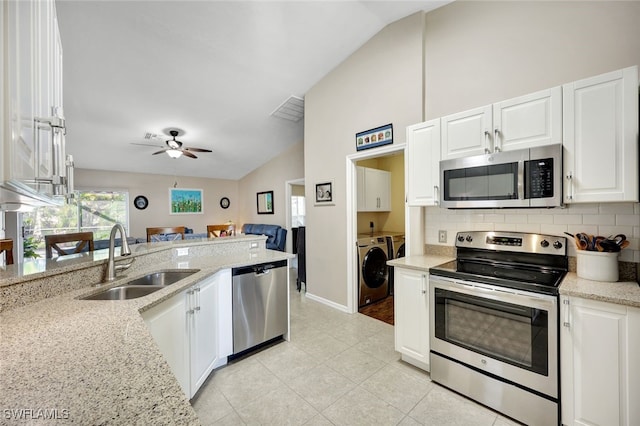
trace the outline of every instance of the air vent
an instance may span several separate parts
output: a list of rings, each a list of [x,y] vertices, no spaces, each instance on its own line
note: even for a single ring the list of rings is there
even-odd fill
[[[288,98],[271,113],[272,116],[284,119],[295,122],[297,122],[304,117],[304,99],[292,95]]]
[[[161,137],[157,134],[149,132],[146,132],[144,136],[144,139],[148,140],[152,140],[160,138]]]

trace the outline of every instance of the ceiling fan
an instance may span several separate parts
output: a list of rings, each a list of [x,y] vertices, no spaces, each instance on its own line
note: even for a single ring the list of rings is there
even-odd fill
[[[166,153],[172,158],[178,158],[184,155],[187,157],[196,159],[198,157],[192,153],[195,152],[212,152],[212,150],[200,148],[190,147],[183,147],[183,143],[175,138],[180,135],[182,131],[175,129],[170,129],[169,133],[172,137],[172,139],[164,141],[168,147],[154,153],[151,155],[158,155],[156,154]]]

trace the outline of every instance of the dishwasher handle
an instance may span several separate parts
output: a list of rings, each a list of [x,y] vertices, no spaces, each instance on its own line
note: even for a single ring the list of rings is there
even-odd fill
[[[240,267],[234,268],[232,270],[232,276],[235,276],[248,274],[263,275],[269,273],[273,269],[279,268],[287,266],[287,260],[282,260],[280,261],[263,263]]]

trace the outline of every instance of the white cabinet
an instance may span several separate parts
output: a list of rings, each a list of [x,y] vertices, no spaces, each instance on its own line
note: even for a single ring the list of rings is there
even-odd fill
[[[440,118],[409,126],[406,128],[407,153],[405,158],[406,168],[407,204],[411,206],[433,206],[439,204],[439,167],[441,143]]]
[[[442,117],[442,159],[450,159],[484,154],[494,152],[514,150],[562,143],[562,94],[560,86],[489,105]]]
[[[395,350],[401,353],[403,360],[425,370],[429,371],[429,338],[428,285],[428,272],[396,267],[394,273],[394,316]]]
[[[562,424],[567,425],[640,425],[640,363],[638,357],[640,353],[640,309],[593,300],[562,296],[561,300],[562,318],[560,335],[561,347],[561,380]]]
[[[214,368],[226,364],[226,359],[232,352],[231,270],[227,269],[219,272],[147,311],[142,314],[145,321],[160,350],[164,356],[186,395],[192,398]]]
[[[357,201],[357,211],[362,212],[391,211],[391,206],[390,198],[391,192],[391,174],[387,171],[363,167],[356,167],[358,196]]]
[[[2,187],[9,190],[0,193],[0,201],[20,201],[24,197],[31,198],[39,204],[60,203],[51,197],[65,194],[72,190],[69,186],[72,160],[67,158],[65,152],[65,125],[62,107],[62,50],[54,0],[25,0],[4,2],[0,5],[7,24],[6,37],[1,45],[3,70],[6,77],[2,83],[5,108],[2,112],[2,134],[0,140],[0,151],[4,160],[0,182]]]
[[[566,203],[595,202],[615,202],[638,201],[638,70],[636,66],[563,85],[564,172],[565,176],[564,195]]]
[[[189,324],[187,320],[187,294],[185,290],[149,310],[141,313],[150,332],[173,373],[176,377],[185,395],[190,396],[189,347]]]

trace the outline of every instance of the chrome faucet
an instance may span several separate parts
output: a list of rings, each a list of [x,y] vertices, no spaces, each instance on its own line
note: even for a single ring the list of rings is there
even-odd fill
[[[120,231],[121,241],[121,257],[128,256],[132,254],[127,241],[127,237],[124,228],[119,224],[115,224],[111,230],[109,242],[109,256],[107,266],[105,273],[105,277],[103,282],[109,282],[115,280],[117,271],[128,269],[136,259],[132,257],[131,261],[126,264],[115,265],[115,237],[118,230]]]

